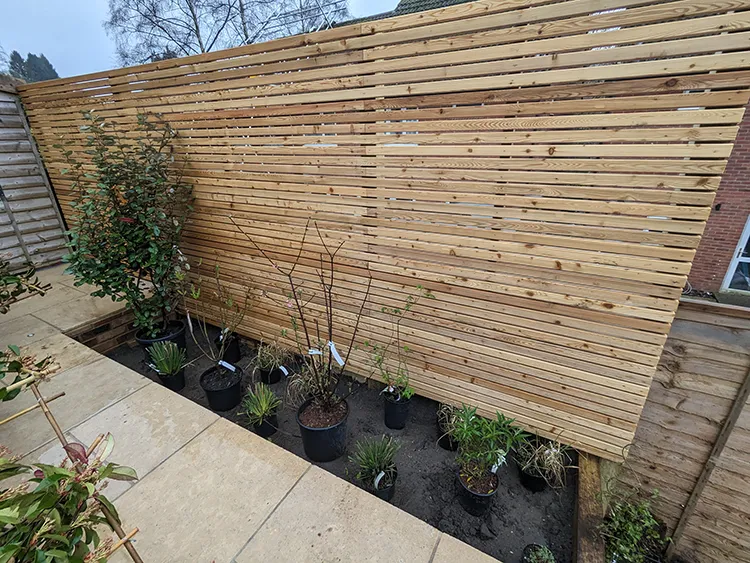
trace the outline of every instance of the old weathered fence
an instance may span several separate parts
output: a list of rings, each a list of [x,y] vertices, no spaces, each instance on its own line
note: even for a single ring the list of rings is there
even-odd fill
[[[71,200],[61,153],[52,147],[62,137],[83,145],[81,110],[93,109],[128,130],[140,111],[161,112],[181,133],[179,148],[197,195],[195,215],[184,245],[191,256],[218,261],[235,289],[248,284],[284,300],[284,282],[232,225],[229,214],[282,264],[293,260],[307,220],[314,219],[330,242],[346,240],[338,271],[341,340],[348,331],[367,278],[375,280],[362,336],[382,334],[386,325],[381,306],[397,304],[416,283],[429,287],[436,295],[404,322],[405,339],[411,345],[411,377],[419,393],[438,399],[479,405],[485,414],[499,409],[545,435],[557,435],[585,450],[616,460],[631,440],[696,247],[747,102],[750,79],[750,0],[498,0],[488,0],[218,52],[25,86],[23,100],[61,201]],[[273,337],[288,324],[284,308],[260,297],[242,328],[248,335]],[[299,271],[313,287],[320,244],[312,234]],[[352,366],[366,374],[362,354],[357,352]]]
[[[65,252],[65,238],[62,220],[34,145],[14,86],[0,84],[0,254],[14,266],[20,266],[25,263],[32,263],[38,266],[58,261]]]
[[[630,453],[620,478],[624,484],[639,488],[645,493],[658,488],[659,497],[655,504],[657,515],[667,523],[669,535],[675,535],[676,553],[689,561],[750,562],[750,409],[747,398],[750,369],[750,311],[736,307],[684,302],[680,305],[642,415]]]

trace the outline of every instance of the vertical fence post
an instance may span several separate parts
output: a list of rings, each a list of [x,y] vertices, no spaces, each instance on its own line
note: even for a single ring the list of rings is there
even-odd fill
[[[719,459],[743,409],[750,395],[750,368],[748,368],[743,382],[735,398],[731,409],[725,421],[693,490],[692,491],[678,522],[666,552],[667,559],[670,560],[674,555],[680,540],[690,519]]]

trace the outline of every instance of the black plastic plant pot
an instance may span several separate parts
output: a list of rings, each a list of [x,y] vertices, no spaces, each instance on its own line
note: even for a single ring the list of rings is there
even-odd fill
[[[305,454],[310,460],[318,462],[327,462],[332,461],[340,457],[345,453],[347,440],[347,422],[349,413],[348,404],[344,401],[346,408],[346,413],[343,419],[334,425],[323,428],[315,428],[304,425],[300,420],[300,414],[309,406],[313,399],[307,399],[300,407],[297,412],[296,419],[300,429]]]
[[[236,333],[231,333],[227,338],[228,341],[225,347],[222,360],[228,363],[233,364],[238,363],[241,358],[240,339]],[[214,342],[217,350],[221,349],[221,342],[220,337],[217,337]]]
[[[176,374],[170,376],[166,376],[159,374],[159,378],[162,384],[167,388],[173,391],[178,392],[182,390],[185,386],[185,372],[184,367]]]
[[[454,440],[450,434],[445,432],[440,423],[439,418],[437,421],[438,436],[439,434],[438,444],[440,447],[448,451],[456,451],[458,448],[458,443]]]
[[[411,399],[407,399],[397,400],[396,396],[389,394],[384,394],[384,417],[385,425],[390,429],[397,429],[399,430],[404,428],[408,419]]]
[[[265,370],[259,369],[260,377],[262,383],[267,384],[276,384],[281,380],[282,372],[279,368],[275,368],[270,370]]]
[[[210,408],[215,411],[222,412],[230,410],[236,407],[242,401],[242,377],[243,373],[241,369],[237,367],[235,372],[225,370],[224,377],[218,378],[216,376],[219,369],[225,369],[214,366],[202,373],[199,381],[201,386],[206,394]]]
[[[186,348],[186,327],[184,322],[180,320],[176,320],[169,323],[168,334],[155,338],[147,338],[143,336],[143,331],[137,331],[135,338],[138,343],[146,349],[157,342],[174,342],[179,348],[184,349]],[[144,350],[148,360],[148,354],[147,350]]]
[[[372,488],[371,491],[374,495],[383,500],[389,503],[395,494],[396,484],[398,474],[396,471],[392,484],[388,486],[383,488],[377,489]]]
[[[265,418],[261,424],[257,425],[253,425],[253,431],[260,436],[264,438],[267,438],[271,436],[277,431],[278,427],[278,423],[277,414],[273,414],[267,418]]]
[[[466,512],[474,516],[483,516],[489,511],[493,503],[494,497],[497,492],[497,487],[490,493],[477,493],[469,489],[460,477],[460,472],[457,472],[456,477],[458,482],[459,494],[459,502]]]
[[[543,477],[523,471],[519,465],[519,470],[520,480],[523,486],[528,490],[535,493],[543,491],[548,487],[547,482]]]

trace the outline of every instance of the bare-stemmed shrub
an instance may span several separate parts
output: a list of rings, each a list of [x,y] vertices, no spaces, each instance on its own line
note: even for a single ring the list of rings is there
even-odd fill
[[[339,352],[334,343],[335,317],[334,288],[336,283],[335,266],[336,258],[344,243],[332,247],[327,243],[316,223],[315,230],[323,249],[318,256],[318,267],[316,272],[320,290],[309,295],[302,290],[304,282],[297,276],[310,225],[308,221],[297,254],[290,267],[283,267],[230,217],[234,225],[250,242],[257,251],[270,263],[273,268],[286,278],[289,289],[284,303],[267,294],[265,295],[289,312],[296,347],[303,359],[303,366],[288,378],[288,398],[290,404],[297,405],[309,398],[314,406],[322,412],[333,412],[343,400],[337,391],[355,341],[364,308],[369,296],[372,279],[369,278],[344,355]],[[323,315],[311,308],[310,303],[315,302],[323,305]]]

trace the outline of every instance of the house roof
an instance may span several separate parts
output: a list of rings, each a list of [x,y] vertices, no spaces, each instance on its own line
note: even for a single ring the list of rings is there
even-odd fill
[[[400,0],[399,4],[391,11],[360,18],[353,19],[348,21],[341,22],[336,26],[341,26],[378,20],[412,13],[440,8],[469,2],[474,0]]]

